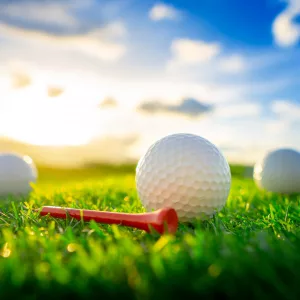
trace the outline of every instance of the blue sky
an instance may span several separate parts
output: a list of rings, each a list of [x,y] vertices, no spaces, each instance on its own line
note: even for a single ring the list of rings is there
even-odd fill
[[[264,1],[260,0],[247,1],[231,0],[226,1],[218,0],[206,0],[202,1],[173,1],[174,5],[190,11],[200,24],[205,26],[206,24],[210,32],[207,35],[208,39],[212,35],[218,35],[222,38],[226,39],[229,43],[236,43],[241,46],[252,47],[262,47],[274,45],[271,30],[272,23],[277,16],[287,5],[282,2],[271,0]]]
[[[260,0],[246,1],[232,0],[172,1],[102,0],[50,1],[24,0],[20,1],[4,1],[0,5],[0,136],[13,139],[40,147],[39,152],[54,146],[64,148],[60,161],[65,160],[64,155],[70,148],[88,159],[112,160],[132,158],[136,159],[158,138],[174,132],[190,132],[204,136],[222,149],[230,161],[252,164],[268,150],[279,147],[300,148],[300,25],[300,0]],[[108,97],[115,99],[109,107],[98,105]],[[62,90],[56,98],[50,97],[50,88]],[[114,152],[103,151],[116,145],[122,150]],[[51,161],[50,155],[43,154],[44,159]]]

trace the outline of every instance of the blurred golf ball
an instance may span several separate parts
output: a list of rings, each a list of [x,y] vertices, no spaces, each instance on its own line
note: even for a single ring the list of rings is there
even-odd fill
[[[155,210],[165,207],[171,207],[176,210],[180,221],[186,222],[191,221],[196,218],[201,219],[206,219],[212,216],[225,205],[229,194],[231,182],[231,177],[230,168],[226,160],[217,147],[207,140],[197,135],[180,133],[167,136],[159,140],[153,144],[139,161],[136,170],[136,183],[138,194],[144,206],[148,211]]]
[[[37,178],[37,171],[35,166],[31,158],[27,156],[20,156],[15,154],[9,153],[0,153],[0,197],[3,197],[11,195],[18,195],[25,196],[32,190],[30,183],[35,183]]]
[[[283,193],[295,193],[300,192],[300,153],[292,149],[276,149],[276,150],[268,152],[263,159],[255,164],[253,176],[254,180],[259,188],[272,192]]]

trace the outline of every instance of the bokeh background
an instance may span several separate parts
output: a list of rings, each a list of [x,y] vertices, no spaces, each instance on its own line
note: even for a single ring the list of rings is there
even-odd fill
[[[135,163],[154,141],[168,134],[179,132],[188,132],[201,135],[220,147],[230,163],[252,165],[268,151],[278,147],[290,147],[300,150],[300,0],[254,0],[250,1],[230,0],[176,0],[161,2],[146,0],[68,0],[62,1],[30,0],[9,1],[0,1],[0,151],[11,151],[29,155],[39,164],[60,167],[73,167],[99,163]]]

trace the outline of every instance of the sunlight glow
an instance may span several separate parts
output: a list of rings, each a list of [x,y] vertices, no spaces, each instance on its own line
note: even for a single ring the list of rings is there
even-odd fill
[[[43,86],[35,85],[27,88],[9,93],[6,101],[1,103],[0,124],[0,136],[8,137],[23,142],[36,145],[67,146],[83,145],[87,143],[96,135],[101,135],[104,128],[100,128],[102,123],[109,118],[109,112],[98,109],[95,102],[88,103],[84,98],[81,98],[80,93],[76,97],[73,93],[72,98],[67,94],[54,99],[47,96],[47,92]]]

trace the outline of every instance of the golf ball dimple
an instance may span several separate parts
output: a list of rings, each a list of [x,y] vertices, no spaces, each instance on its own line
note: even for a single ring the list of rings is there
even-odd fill
[[[300,192],[300,154],[297,150],[283,148],[282,149],[278,149],[268,152],[263,159],[257,162],[254,167],[253,177],[256,184],[259,188],[270,192],[285,193],[295,193]]]
[[[199,136],[191,134],[180,133],[167,136],[159,140],[153,144],[139,161],[136,170],[136,184],[139,197],[145,208],[149,211],[159,209],[165,207],[171,207],[176,210],[180,221],[186,222],[197,218],[204,219],[211,217],[225,205],[230,191],[231,179],[231,174],[229,165],[225,158],[216,146],[207,140]]]
[[[22,156],[12,153],[0,153],[0,197],[4,197],[12,195],[16,196],[21,195],[26,195],[32,190],[31,183],[35,183],[37,178],[37,171],[33,161],[30,157],[26,156]]]

